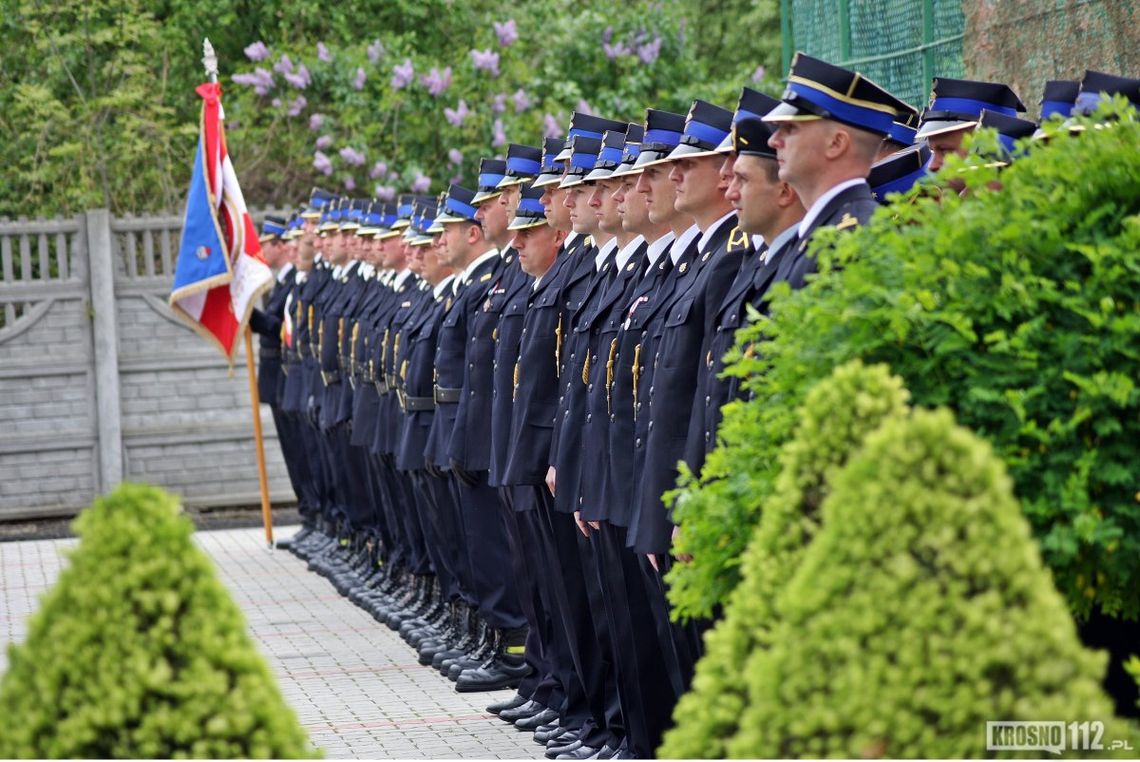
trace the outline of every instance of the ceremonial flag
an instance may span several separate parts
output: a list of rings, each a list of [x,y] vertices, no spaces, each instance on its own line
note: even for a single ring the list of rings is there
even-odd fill
[[[170,304],[174,311],[197,332],[211,341],[231,360],[257,298],[273,284],[273,274],[263,258],[257,232],[247,209],[226,147],[219,84],[211,81],[196,88],[196,92],[203,100],[200,133],[189,191]]]

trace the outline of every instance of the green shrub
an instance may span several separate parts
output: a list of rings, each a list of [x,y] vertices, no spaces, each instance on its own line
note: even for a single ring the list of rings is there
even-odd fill
[[[1056,582],[1079,617],[1095,606],[1112,616],[1135,618],[1140,612],[1140,516],[1135,465],[1140,457],[1140,308],[1140,127],[1134,111],[1119,101],[1111,106],[1119,118],[1110,129],[1089,128],[1079,135],[1061,134],[1026,145],[1027,155],[1002,172],[980,166],[964,174],[972,190],[964,199],[950,193],[883,208],[871,225],[841,236],[820,236],[821,273],[808,288],[793,293],[778,286],[769,319],[741,332],[741,342],[757,342],[755,357],[740,360],[732,371],[743,376],[754,400],[726,407],[721,448],[710,456],[700,480],[685,479],[675,516],[683,527],[677,550],[695,557],[670,571],[671,598],[681,616],[708,616],[739,582],[739,558],[775,482],[778,449],[795,433],[795,411],[808,388],[850,358],[886,364],[903,379],[916,405],[952,407],[959,421],[990,441],[1006,466]],[[942,176],[957,176],[965,162],[950,161]]]
[[[1014,498],[1007,472],[988,444],[954,423],[951,413],[942,410],[886,420],[832,482],[832,491],[822,504],[822,525],[775,601],[770,647],[754,650],[741,671],[749,693],[737,734],[727,744],[731,757],[890,757],[964,758],[985,756],[987,720],[1105,721],[1104,740],[1140,741],[1132,725],[1113,719],[1112,704],[1100,687],[1106,657],[1082,648],[1072,619],[1042,564],[1038,548]]]
[[[241,613],[215,575],[209,559],[191,542],[192,525],[169,494],[150,486],[124,485],[83,512],[73,525],[81,541],[59,579],[31,620],[26,643],[9,647],[9,668],[0,685],[0,757],[81,758],[300,758],[313,756],[304,731],[282,698],[267,666],[248,638]]]
[[[743,580],[730,598],[723,618],[705,637],[706,652],[697,666],[691,690],[680,699],[674,714],[676,726],[666,734],[661,755],[671,758],[717,758],[726,755],[725,742],[735,734],[746,699],[739,673],[741,665],[756,648],[766,647],[774,621],[773,602],[798,566],[800,556],[818,529],[820,504],[827,495],[831,478],[858,449],[866,436],[886,420],[905,414],[907,395],[900,382],[883,366],[865,367],[858,360],[837,368],[828,379],[820,382],[807,395],[798,413],[797,435],[780,450],[778,461],[780,472],[773,497],[766,501],[762,518],[742,559]]]

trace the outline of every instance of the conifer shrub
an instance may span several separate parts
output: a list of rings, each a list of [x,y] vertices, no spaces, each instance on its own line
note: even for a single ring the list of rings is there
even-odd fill
[[[751,623],[770,630],[767,646],[754,649],[739,673],[748,693],[737,732],[726,745],[730,757],[807,757],[970,758],[987,756],[985,722],[992,720],[1104,721],[1106,740],[1140,740],[1133,725],[1113,717],[1112,704],[1099,685],[1106,657],[1082,648],[1073,621],[1041,561],[1039,550],[1014,496],[1006,470],[989,445],[954,422],[950,411],[916,411],[908,416],[886,419],[831,482],[831,492],[822,503],[820,528],[774,600],[773,618]]]
[[[807,390],[841,364],[855,358],[886,365],[902,378],[916,405],[949,407],[961,423],[988,440],[1007,467],[1046,562],[1076,617],[1085,617],[1094,606],[1110,616],[1133,619],[1140,615],[1140,492],[1135,466],[1140,456],[1140,262],[1140,130],[1135,110],[1118,99],[1092,118],[1082,118],[1083,132],[1058,131],[1049,141],[1026,141],[1025,155],[1000,173],[977,156],[948,162],[941,175],[967,178],[969,194],[913,192],[911,199],[880,210],[869,226],[839,235],[823,230],[815,243],[821,273],[796,293],[781,284],[775,287],[769,317],[740,332],[741,346],[754,345],[747,358],[738,351],[730,372],[741,376],[753,399],[727,405],[718,448],[711,453],[699,478],[684,472],[674,517],[682,526],[675,552],[692,554],[693,562],[675,565],[669,574],[670,596],[679,617],[710,616],[740,581],[740,556],[776,487],[779,448],[796,434],[796,411]],[[1110,115],[1111,127],[1095,126]]]
[[[735,734],[746,699],[739,668],[756,648],[766,648],[774,619],[773,602],[797,568],[799,559],[819,527],[819,506],[828,493],[831,478],[859,448],[866,436],[888,419],[906,414],[908,396],[898,377],[892,376],[884,365],[866,367],[858,360],[839,367],[807,394],[799,411],[795,437],[782,446],[778,460],[780,471],[773,496],[765,503],[765,510],[742,559],[743,581],[731,594],[724,618],[705,636],[706,653],[698,663],[690,691],[681,698],[674,712],[675,726],[665,736],[661,755],[670,758],[716,758],[726,756],[725,742]]]
[[[72,526],[81,539],[66,568],[29,622],[27,642],[9,647],[9,667],[0,684],[0,758],[299,758],[315,756],[306,735],[280,693],[268,667],[246,634],[243,617],[215,574],[210,560],[191,542],[192,524],[180,511],[176,499],[156,487],[125,484],[84,511]]]

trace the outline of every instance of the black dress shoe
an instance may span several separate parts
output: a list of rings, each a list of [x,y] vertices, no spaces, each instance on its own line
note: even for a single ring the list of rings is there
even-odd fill
[[[547,708],[542,711],[530,717],[517,720],[514,724],[516,728],[521,730],[532,731],[538,727],[551,721],[557,719],[558,715],[557,711]]]
[[[577,728],[567,728],[559,735],[552,737],[545,743],[548,750],[558,747],[567,747],[582,739],[583,728],[579,727]],[[566,749],[557,749],[556,753],[560,753]]]
[[[501,711],[517,708],[529,700],[525,697],[516,693],[514,696],[506,700],[494,703],[486,707],[487,712],[498,715]]]
[[[566,753],[570,753],[575,751],[583,746],[581,739],[576,739],[570,743],[562,745],[553,745],[548,747],[545,753],[545,757],[549,759],[555,759],[560,755]]]
[[[601,750],[600,748],[583,745],[579,745],[576,749],[557,755],[554,759],[572,759],[581,760],[594,758]]]
[[[500,711],[499,718],[509,723],[513,723],[517,720],[533,716],[548,708],[537,701],[529,700],[524,703],[512,709]]]
[[[534,741],[541,745],[545,745],[550,739],[562,734],[567,730],[556,721],[545,724],[535,729],[534,734]]]
[[[616,748],[607,744],[592,757],[592,759],[612,759],[619,751],[620,747]]]

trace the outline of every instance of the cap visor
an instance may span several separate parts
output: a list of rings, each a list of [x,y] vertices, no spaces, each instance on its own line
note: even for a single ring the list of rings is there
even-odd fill
[[[820,116],[804,111],[793,105],[785,102],[782,102],[762,117],[762,121],[774,123],[794,121],[814,121],[822,119]]]
[[[583,181],[593,181],[606,179],[612,176],[614,171],[613,169],[605,168],[594,168],[583,179]]]
[[[640,167],[636,167],[632,162],[628,164],[623,164],[609,176],[612,178],[625,177],[633,175],[641,174],[642,170]]]
[[[570,158],[572,151],[570,147],[565,147],[555,156],[554,161],[566,161]]]
[[[522,217],[515,217],[508,226],[507,230],[515,231],[539,226],[547,224],[547,220],[544,218]]]
[[[916,141],[934,136],[975,127],[979,123],[976,121],[955,120],[957,121],[931,121],[921,124],[915,136]]]
[[[300,216],[304,219],[319,219],[322,213],[318,210],[309,210],[302,212]]]
[[[546,187],[552,185],[556,185],[560,183],[562,179],[562,174],[548,174],[550,173],[540,175],[532,182],[531,187],[536,188]]]
[[[527,179],[523,177],[504,176],[502,180],[496,185],[496,188],[503,189],[521,184]]]
[[[731,154],[734,150],[732,139],[732,134],[730,133],[715,149],[714,153],[721,154]]]
[[[443,213],[438,216],[435,219],[432,226],[433,228],[445,223],[468,222],[474,224],[472,221],[466,218],[452,215],[447,213]]]
[[[472,199],[471,204],[476,205],[495,198],[501,195],[501,191],[497,190],[493,191],[479,191]]]

